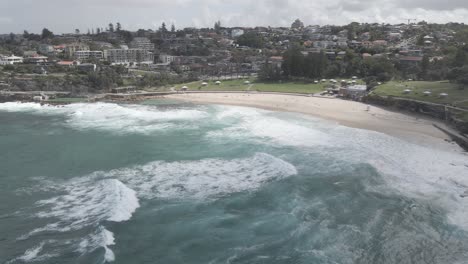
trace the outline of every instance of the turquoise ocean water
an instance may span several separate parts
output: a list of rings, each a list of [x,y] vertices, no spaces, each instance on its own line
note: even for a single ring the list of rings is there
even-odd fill
[[[461,197],[468,187],[468,157],[462,153],[442,151],[415,145],[380,133],[344,127],[334,123],[301,115],[230,106],[189,104],[172,101],[155,100],[139,104],[94,103],[59,106],[43,106],[33,103],[0,103],[0,263],[194,263],[423,263],[468,263],[468,198]]]

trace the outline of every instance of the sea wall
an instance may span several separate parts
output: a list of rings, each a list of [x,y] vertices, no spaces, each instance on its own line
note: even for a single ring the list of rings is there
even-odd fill
[[[463,134],[468,135],[468,120],[463,117],[468,117],[468,110],[458,108],[439,104],[425,102],[402,98],[392,97],[385,97],[371,94],[363,98],[363,102],[375,105],[393,108],[399,110],[422,114],[445,121],[448,124],[456,129]]]

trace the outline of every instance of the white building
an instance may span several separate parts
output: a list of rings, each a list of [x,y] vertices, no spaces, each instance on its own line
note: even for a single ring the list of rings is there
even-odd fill
[[[236,38],[244,34],[244,30],[242,29],[233,29],[231,32],[231,36],[232,38]]]
[[[88,51],[90,50],[89,46],[84,44],[78,43],[72,43],[74,44],[70,44],[65,47],[65,55],[69,58],[73,58],[73,57],[77,51]]]
[[[20,57],[12,55],[13,56],[0,56],[0,65],[11,65],[19,63],[23,63],[23,57]]]
[[[75,59],[80,60],[98,59],[102,59],[103,57],[103,52],[101,51],[95,51],[85,50],[83,51],[75,51],[74,55]]]
[[[108,62],[113,63],[122,63],[124,64],[129,63],[152,62],[154,61],[154,54],[148,50],[140,49],[110,49],[104,51],[104,57]]]
[[[167,64],[174,62],[176,58],[177,57],[165,54],[160,54],[159,57],[160,61],[162,61],[162,63],[169,63]]]
[[[131,41],[130,46],[130,48],[135,49],[143,49],[153,51],[155,47],[155,46],[148,38],[144,37],[136,37]]]

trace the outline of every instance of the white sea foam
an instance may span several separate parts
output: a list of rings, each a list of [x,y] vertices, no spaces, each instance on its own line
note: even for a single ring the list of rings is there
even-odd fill
[[[85,179],[78,179],[63,186],[65,194],[48,199],[36,202],[43,210],[36,214],[41,218],[56,218],[61,221],[44,227],[49,230],[76,230],[93,223],[97,223],[104,220],[118,222],[129,220],[135,210],[140,206],[134,190],[130,189],[117,179],[107,179],[96,182]]]
[[[31,112],[32,114],[47,115],[61,115],[66,117],[66,124],[72,128],[86,130],[91,129],[108,131],[114,133],[150,133],[154,131],[160,131],[179,127],[172,122],[177,121],[190,121],[206,117],[206,112],[194,109],[181,109],[161,110],[154,106],[134,105],[122,105],[111,103],[79,103],[60,106],[42,105],[35,103],[16,103],[6,103],[0,104],[0,111],[17,112]],[[190,126],[182,126],[182,128],[186,128]]]
[[[11,112],[30,112],[39,110],[43,107],[38,103],[31,103],[11,102],[7,102],[5,103],[0,103],[0,111]]]
[[[47,242],[41,242],[40,244],[31,248],[26,250],[22,255],[11,260],[6,262],[8,264],[12,263],[25,262],[38,262],[45,261],[49,259],[57,256],[57,254],[40,254],[43,250],[44,246]]]
[[[93,251],[98,248],[104,248],[105,252],[104,253],[104,258],[106,262],[111,262],[115,261],[115,255],[113,251],[108,246],[115,245],[115,241],[114,234],[106,229],[104,227],[100,226],[95,233],[91,234],[82,240],[79,245],[78,251],[84,254],[85,253]]]
[[[219,131],[213,131],[208,134],[209,137],[239,137],[246,138],[259,137],[268,140],[272,143],[279,143],[283,145],[305,146],[336,162],[336,166],[332,165],[325,170],[343,169],[344,164],[351,164],[368,163],[377,169],[383,176],[386,183],[395,191],[405,195],[429,201],[447,210],[449,220],[453,223],[468,229],[468,198],[459,197],[468,190],[468,156],[459,153],[433,149],[409,143],[400,139],[376,132],[346,127],[324,121],[315,122],[304,119],[302,121],[292,117],[285,118],[283,114],[243,107],[229,107],[223,106],[218,108],[217,120],[229,122],[227,127]],[[385,188],[378,191],[390,190]]]
[[[460,153],[432,149],[408,143],[402,140],[378,133],[367,131],[358,131],[351,129],[343,129],[338,134],[348,134],[335,144],[342,144],[349,154],[347,159],[357,162],[367,162],[380,171],[384,176],[385,181],[403,194],[427,200],[434,204],[438,205],[448,211],[449,220],[453,223],[468,229],[468,199],[460,197],[468,188],[468,157]]]
[[[216,118],[221,121],[226,120],[234,120],[233,125],[218,131],[213,131],[207,134],[210,137],[238,137],[249,138],[254,137],[272,140],[283,145],[298,146],[306,146],[327,145],[331,139],[325,132],[310,126],[307,126],[298,120],[285,120],[276,116],[274,112],[246,107],[231,107],[219,106]]]
[[[38,257],[38,255],[42,250],[45,243],[43,242],[39,245],[27,250],[26,251],[23,255],[17,258],[17,260],[21,260],[27,262],[28,262]]]
[[[148,198],[158,197],[163,198],[181,198],[185,197],[198,198],[205,198],[221,196],[232,193],[255,189],[267,182],[297,174],[295,167],[289,163],[280,159],[264,153],[257,153],[253,157],[229,160],[215,159],[206,159],[197,161],[167,162],[157,161],[145,165],[97,173],[106,177],[116,177],[123,181],[132,188],[137,191],[138,195]]]
[[[57,184],[56,189],[60,189],[64,194],[48,199],[36,202],[40,211],[35,215],[40,218],[48,218],[57,221],[33,230],[18,239],[22,240],[44,232],[66,232],[78,230],[88,227],[100,226],[97,231],[80,242],[80,249],[87,249],[80,252],[89,252],[101,247],[105,249],[105,255],[106,261],[113,261],[114,257],[113,251],[107,247],[114,244],[113,234],[99,225],[103,221],[107,221],[120,222],[129,220],[134,212],[139,206],[139,202],[135,192],[118,180],[114,179],[108,179],[100,180],[93,177],[81,177],[61,184]],[[33,253],[41,250],[37,249],[28,253],[30,257]]]

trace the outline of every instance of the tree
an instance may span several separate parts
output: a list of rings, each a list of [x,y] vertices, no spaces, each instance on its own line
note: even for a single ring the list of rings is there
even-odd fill
[[[429,58],[426,54],[424,57],[423,55],[423,59],[421,63],[421,76],[419,76],[423,79],[426,79],[427,77],[428,72],[430,64]]]
[[[80,34],[80,30],[79,29],[75,29],[75,34],[79,35]]]
[[[294,29],[299,29],[304,28],[304,24],[301,20],[297,19],[292,23],[291,28]]]
[[[458,47],[456,54],[454,58],[453,65],[453,66],[458,67],[460,67],[464,66],[467,62],[467,55],[464,49],[460,47],[459,49]]]
[[[219,32],[221,28],[221,21],[217,20],[219,21],[215,22],[214,26],[214,30],[217,32]]]
[[[160,31],[163,33],[167,33],[168,32],[165,22],[163,22],[161,26]]]
[[[304,76],[313,79],[320,78],[324,77],[326,69],[328,64],[328,60],[324,52],[319,52],[321,53],[310,53],[305,57],[304,64]]]
[[[261,36],[254,32],[248,32],[238,37],[237,42],[237,44],[241,46],[245,46],[253,48],[263,48],[264,44],[263,40]]]
[[[101,33],[101,29],[99,28],[96,29],[96,34],[100,35],[99,34]]]
[[[270,63],[268,58],[262,66],[258,74],[258,76],[259,80],[268,81],[274,81],[281,80],[282,76],[281,75],[281,67],[275,64]]]
[[[171,32],[174,33],[175,33],[176,29],[174,23],[172,23],[171,28]]]
[[[109,32],[114,32],[114,27],[113,23],[109,23],[108,30],[109,28]]]
[[[42,36],[41,34],[42,39],[46,39],[53,38],[54,36],[53,32],[52,32],[46,28],[45,27],[42,31]]]
[[[122,30],[122,26],[121,26],[120,22],[117,22],[116,27],[116,31],[119,32]]]
[[[283,55],[283,59],[282,68],[283,72],[286,77],[302,77],[304,74],[304,57],[299,46],[297,45],[292,45]]]

